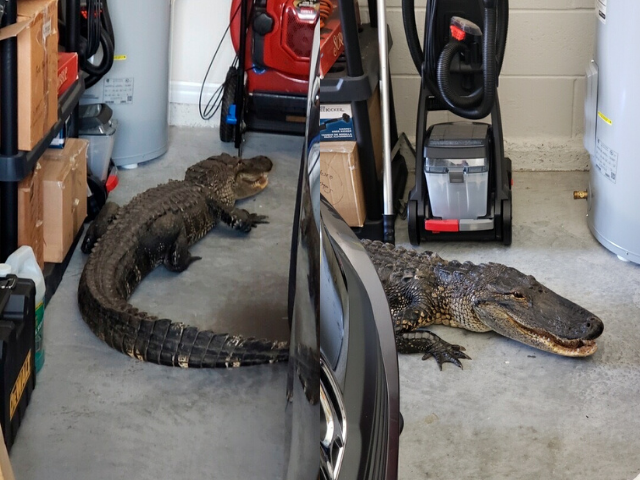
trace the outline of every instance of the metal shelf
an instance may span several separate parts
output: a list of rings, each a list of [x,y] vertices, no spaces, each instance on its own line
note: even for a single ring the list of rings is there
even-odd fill
[[[366,213],[366,219],[363,228],[352,228],[357,237],[383,241],[384,235],[383,202],[383,187],[377,176],[375,161],[375,154],[368,108],[368,100],[374,94],[380,79],[380,68],[376,0],[368,0],[371,23],[358,28],[356,18],[355,6],[353,0],[338,0],[339,10],[344,42],[344,55],[321,81],[320,88],[321,103],[351,103],[354,127],[360,163]],[[394,180],[394,197],[402,198],[408,174],[405,160],[400,154],[393,159],[392,168]],[[391,133],[391,142],[394,146],[398,141],[398,136],[391,83],[389,78],[390,85]],[[388,26],[386,26],[389,40],[389,49],[393,43]]]
[[[17,143],[18,106],[17,101],[18,80],[17,71],[18,57],[17,38],[11,37],[0,42],[0,261],[4,261],[18,247],[18,182],[32,171],[38,160],[65,122],[69,117],[69,137],[77,136],[77,105],[84,89],[84,81],[81,77],[59,100],[59,119],[47,136],[33,149],[27,152],[18,150]],[[67,51],[78,51],[80,30],[79,26],[80,0],[66,0],[66,41]],[[9,1],[6,5],[0,26],[5,27],[17,22],[17,1]]]

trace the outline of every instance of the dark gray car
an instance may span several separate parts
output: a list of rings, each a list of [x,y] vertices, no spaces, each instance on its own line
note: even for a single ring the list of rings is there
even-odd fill
[[[357,480],[364,479],[395,480],[397,476],[398,448],[400,427],[398,366],[392,322],[385,295],[374,268],[362,246],[351,230],[325,200],[320,198],[319,113],[319,81],[316,68],[312,68],[307,115],[307,140],[301,164],[292,246],[290,285],[291,344],[287,393],[287,415],[286,480],[327,479]],[[318,51],[318,31],[313,53]],[[317,55],[311,65],[317,66]]]

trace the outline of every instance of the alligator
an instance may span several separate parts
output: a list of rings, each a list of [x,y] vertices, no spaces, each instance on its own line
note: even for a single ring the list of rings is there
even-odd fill
[[[492,331],[535,348],[560,355],[572,357],[586,357],[596,352],[597,346],[595,340],[603,333],[603,323],[597,316],[554,292],[537,281],[534,277],[502,264],[490,263],[477,265],[469,262],[447,261],[432,252],[419,252],[376,241],[361,240],[375,267],[387,297],[395,327],[397,349],[399,353],[423,353],[423,360],[433,357],[441,370],[443,363],[450,362],[462,368],[461,359],[470,359],[461,346],[449,344],[425,328],[430,325],[443,325],[478,332]]]
[[[79,282],[78,301],[82,317],[95,334],[113,348],[139,360],[184,368],[224,368],[284,361],[288,358],[288,343],[214,332],[156,317],[139,310],[127,302],[130,296],[145,276],[162,263],[169,271],[180,272],[200,258],[190,255],[189,247],[204,236],[221,221],[238,231],[247,233],[259,224],[266,223],[266,217],[234,207],[235,201],[252,196],[262,191],[268,185],[268,174],[272,168],[272,161],[264,156],[242,159],[223,154],[205,159],[187,169],[184,180],[172,180],[135,196],[125,207],[108,201],[88,229],[81,248],[84,253],[90,253]]]

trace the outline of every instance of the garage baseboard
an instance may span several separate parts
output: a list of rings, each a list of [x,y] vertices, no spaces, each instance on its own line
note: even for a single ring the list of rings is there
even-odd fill
[[[511,159],[514,170],[521,171],[588,171],[590,167],[590,157],[583,145],[582,136],[570,138],[515,138],[505,139],[505,153]]]
[[[169,119],[169,124],[173,126],[194,127],[202,127],[217,128],[219,125],[219,113],[209,120],[202,119],[200,114],[199,107],[201,87],[201,83],[173,81],[170,84],[169,100],[170,98]],[[206,84],[202,93],[203,103],[203,110],[206,106],[206,103],[220,86],[219,84]]]

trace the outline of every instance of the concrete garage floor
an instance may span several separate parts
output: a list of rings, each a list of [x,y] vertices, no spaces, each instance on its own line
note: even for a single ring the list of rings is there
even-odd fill
[[[465,346],[471,360],[463,360],[464,370],[446,363],[441,373],[433,360],[423,361],[416,355],[401,355],[399,361],[401,380],[401,408],[406,426],[400,438],[400,480],[437,479],[537,480],[542,479],[633,480],[640,471],[640,266],[620,261],[591,236],[586,223],[586,202],[572,200],[572,190],[583,190],[588,181],[588,172],[544,173],[515,172],[513,246],[507,247],[497,244],[422,244],[419,248],[437,251],[443,258],[463,261],[504,263],[534,276],[549,287],[598,315],[604,322],[605,328],[595,355],[584,360],[559,357],[526,346],[493,333],[479,334],[440,326],[432,329],[445,340]],[[409,246],[405,222],[397,224],[397,243]]]
[[[514,241],[510,248],[496,244],[423,244],[448,259],[502,262],[536,276],[540,281],[600,316],[606,325],[597,354],[587,359],[558,358],[491,333],[481,335],[445,327],[433,327],[445,340],[465,346],[473,360],[464,360],[464,371],[446,363],[441,373],[433,360],[422,362],[419,356],[400,355],[401,403],[405,424],[400,447],[400,479],[531,479],[632,480],[640,471],[640,348],[640,267],[623,263],[593,240],[585,223],[586,202],[572,200],[571,191],[585,187],[589,175],[581,172],[551,173],[514,173]],[[78,250],[45,315],[46,363],[11,456],[18,480],[75,480],[200,478],[274,480],[282,477],[286,364],[225,371],[182,370],[141,363],[110,349],[93,335],[79,317],[75,292],[85,257]],[[268,190],[241,205],[249,210],[270,215],[271,223],[259,227],[245,238],[221,225],[192,249],[203,258],[179,276],[158,268],[140,287],[131,301],[138,307],[198,326],[285,339],[288,335],[285,317],[291,219],[302,139],[250,134],[244,154],[270,153],[276,164]],[[120,172],[121,184],[111,198],[123,204],[136,193],[171,178],[181,178],[188,165],[217,152],[234,150],[218,143],[216,130],[171,128],[169,154],[137,170]],[[408,245],[405,222],[397,223],[397,243]]]
[[[86,258],[78,249],[45,314],[46,361],[11,456],[17,480],[99,480],[129,478],[140,480],[184,478],[227,480],[238,479],[275,479],[283,477],[284,420],[286,364],[227,370],[186,370],[146,364],[119,353],[97,339],[81,319],[76,300],[77,284]],[[144,281],[131,299],[135,306],[185,323],[233,333],[259,335],[275,339],[289,339],[286,315],[290,238],[303,138],[250,133],[247,137],[244,156],[267,154],[275,161],[268,188],[257,197],[239,203],[245,209],[269,216],[270,224],[262,225],[248,235],[238,234],[222,224],[196,245],[191,252],[204,258],[177,276],[160,267]],[[120,184],[110,199],[123,205],[135,194],[172,178],[181,179],[187,167],[199,160],[224,151],[234,154],[232,146],[219,143],[216,129],[171,128],[169,153],[135,170],[119,171]]]

